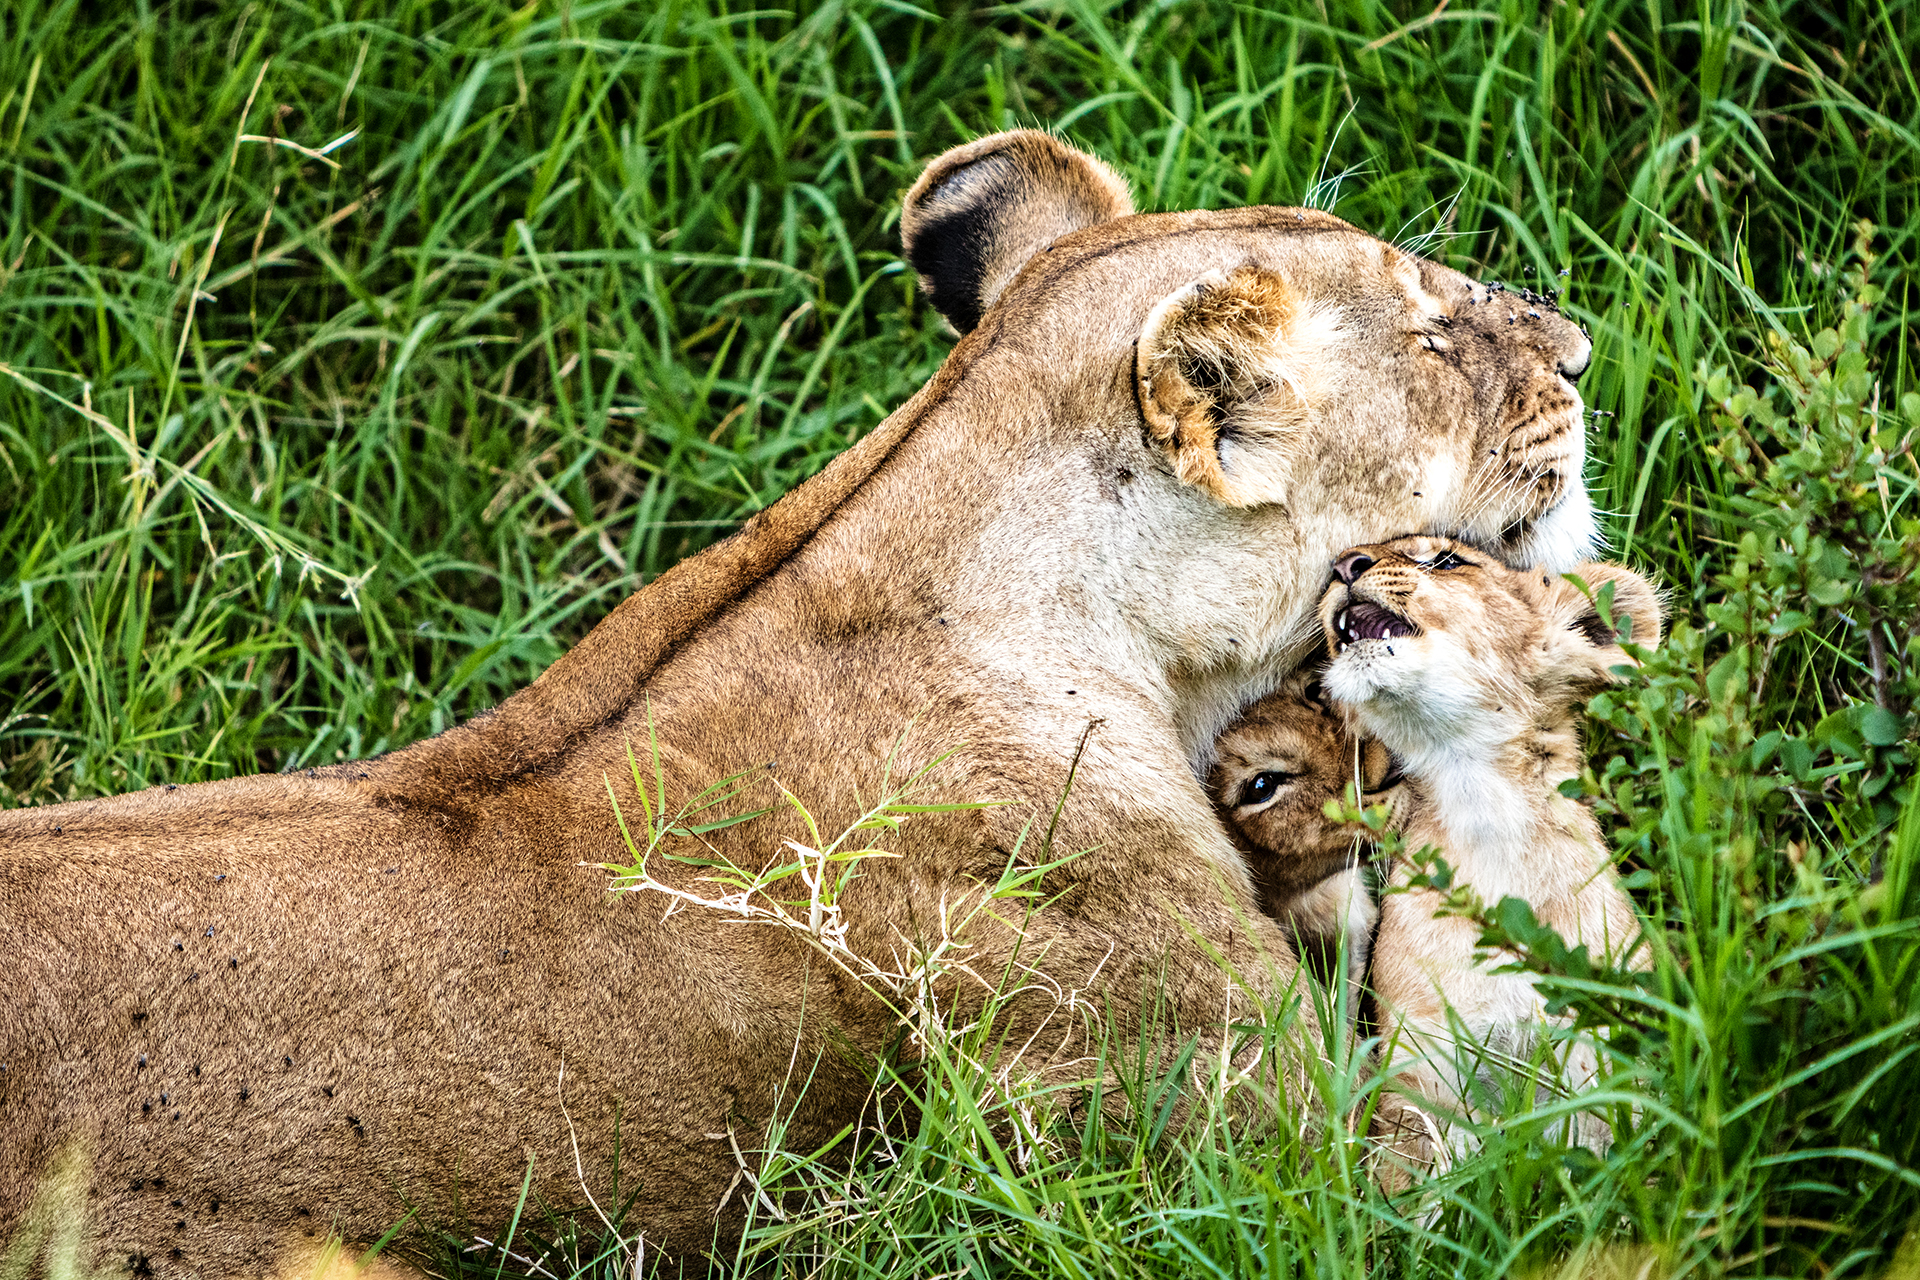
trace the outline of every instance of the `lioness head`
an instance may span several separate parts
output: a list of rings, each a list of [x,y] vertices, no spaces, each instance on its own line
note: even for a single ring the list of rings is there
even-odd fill
[[[1614,679],[1613,667],[1630,662],[1615,626],[1640,646],[1657,644],[1660,622],[1659,596],[1646,580],[1621,566],[1593,561],[1573,570],[1588,590],[1546,570],[1516,570],[1458,541],[1410,536],[1389,543],[1355,548],[1341,557],[1319,609],[1333,658],[1322,679],[1329,695],[1354,712],[1359,723],[1403,753],[1488,753],[1521,727],[1550,724],[1582,697]],[[1601,616],[1609,585],[1611,622]]]
[[[1337,550],[1414,531],[1458,536],[1510,563],[1569,568],[1587,555],[1595,527],[1584,485],[1584,409],[1572,382],[1588,364],[1591,343],[1546,300],[1509,293],[1403,251],[1321,211],[1281,207],[1136,215],[1123,182],[1104,165],[1043,133],[1019,131],[980,139],[936,158],[905,197],[901,234],[929,298],[965,337],[926,395],[1003,425],[1005,440],[975,441],[981,466],[1010,467],[1066,456],[1027,497],[1052,513],[1044,531],[982,488],[983,519],[1004,524],[1006,540],[1044,556],[1063,545],[1103,566],[1112,579],[1073,585],[1118,615],[1113,631],[1147,639],[1183,683],[1168,706],[1203,769],[1215,734],[1253,696],[1271,687],[1315,642],[1310,611]],[[1010,589],[1004,577],[969,585],[998,598]]]
[[[1364,804],[1389,803],[1398,775],[1390,755],[1381,744],[1349,734],[1339,713],[1322,698],[1318,677],[1296,672],[1276,692],[1254,704],[1220,736],[1208,783],[1218,810],[1244,852],[1268,913],[1280,912],[1288,900],[1355,864],[1369,835],[1363,828],[1337,822],[1325,816],[1327,802],[1341,800],[1349,783],[1356,783]]]

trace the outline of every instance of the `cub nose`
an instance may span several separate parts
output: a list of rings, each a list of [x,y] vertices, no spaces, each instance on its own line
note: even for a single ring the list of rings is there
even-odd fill
[[[1351,584],[1362,574],[1376,562],[1374,558],[1361,551],[1354,551],[1340,558],[1333,566],[1334,573],[1343,583]]]

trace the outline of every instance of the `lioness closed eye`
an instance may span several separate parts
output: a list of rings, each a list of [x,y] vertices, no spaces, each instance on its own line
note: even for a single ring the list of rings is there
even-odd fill
[[[821,1150],[871,1110],[871,1059],[897,1041],[899,1013],[789,930],[736,927],[725,914],[610,890],[603,865],[631,862],[608,793],[636,813],[631,754],[659,753],[648,782],[675,803],[739,774],[738,823],[707,833],[712,855],[754,875],[787,862],[786,841],[816,840],[781,790],[804,799],[822,832],[844,832],[894,780],[932,769],[923,800],[1001,804],[914,814],[838,900],[846,947],[882,967],[934,944],[961,958],[931,993],[956,1025],[978,1019],[1005,982],[995,1043],[1021,1047],[1021,1068],[1054,1076],[1086,1070],[1078,1000],[1150,1059],[1279,1007],[1296,968],[1277,922],[1245,911],[1253,886],[1202,785],[1220,729],[1303,658],[1327,563],[1340,548],[1414,528],[1463,530],[1515,563],[1572,566],[1593,538],[1577,378],[1591,350],[1576,325],[1310,209],[1260,208],[1136,215],[1118,174],[1049,135],[1016,130],[935,156],[903,201],[902,246],[934,305],[964,334],[931,382],[815,478],[624,602],[529,687],[474,721],[379,759],[0,815],[0,1236],[12,1231],[52,1153],[83,1142],[92,1161],[86,1263],[138,1261],[157,1276],[264,1274],[318,1223],[364,1245],[397,1222],[506,1224],[530,1176],[530,1204],[630,1204],[624,1224],[667,1253],[699,1252],[741,1231],[755,1160],[777,1127],[790,1150]],[[1051,871],[1031,914],[971,910],[1036,826],[1078,857]],[[1270,1054],[1233,1102],[1266,1117],[1306,1064]],[[711,894],[706,867],[658,859],[652,875],[688,894]],[[1295,1046],[1318,1036],[1306,1008]]]
[[[1462,882],[1491,905],[1508,896],[1522,899],[1564,938],[1618,962],[1645,963],[1639,925],[1593,816],[1557,788],[1581,769],[1576,708],[1630,660],[1587,593],[1550,571],[1514,571],[1483,552],[1443,539],[1417,537],[1353,549],[1336,561],[1336,579],[1321,601],[1320,615],[1333,657],[1323,676],[1324,691],[1401,760],[1407,779],[1396,819],[1408,849],[1438,846]],[[1476,962],[1478,927],[1465,919],[1434,917],[1438,894],[1423,888],[1384,897],[1372,973],[1393,1073],[1436,1104],[1438,1115],[1476,1111],[1475,1077],[1459,1065],[1476,1058],[1525,1063],[1550,1025],[1530,974],[1492,972],[1500,958]],[[1574,572],[1594,589],[1612,584],[1612,609],[1640,645],[1656,644],[1661,620],[1657,594],[1645,580],[1618,565],[1588,562]],[[1566,1083],[1578,1089],[1597,1073],[1596,1045],[1572,1039],[1560,1046]],[[1447,1131],[1445,1124],[1401,1134],[1399,1153],[1417,1167],[1444,1155],[1432,1140]],[[1611,1140],[1606,1122],[1582,1112],[1575,1123],[1575,1139],[1598,1151]],[[1453,1044],[1449,1008],[1472,1036],[1472,1045]],[[1404,887],[1409,873],[1403,862],[1390,881]]]

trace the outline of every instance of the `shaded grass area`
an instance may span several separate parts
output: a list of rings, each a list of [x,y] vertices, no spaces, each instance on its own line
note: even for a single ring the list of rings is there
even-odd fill
[[[34,803],[372,754],[439,730],[523,685],[639,582],[726,532],[878,422],[933,372],[949,343],[897,260],[897,197],[930,155],[984,131],[1028,123],[1055,127],[1119,165],[1144,210],[1305,201],[1486,278],[1557,289],[1595,335],[1591,482],[1617,553],[1662,575],[1682,626],[1643,684],[1598,706],[1593,792],[1672,951],[1651,991],[1569,976],[1566,997],[1638,1057],[1639,1134],[1595,1165],[1516,1119],[1448,1183],[1451,1206],[1426,1225],[1368,1193],[1337,1133],[1271,1144],[1049,1140],[1049,1101],[1035,1099],[1025,1158],[1006,1148],[1005,1091],[955,1065],[901,1156],[819,1179],[811,1225],[768,1223],[770,1265],[853,1274],[1493,1273],[1562,1266],[1581,1242],[1644,1243],[1658,1268],[1732,1274],[1881,1274],[1920,1210],[1916,973],[1913,772],[1916,342],[1920,106],[1913,2],[1522,5],[1018,4],[939,11],[876,1],[735,12],[695,2],[528,5],[189,4],[115,12],[21,0],[0,21],[0,804]],[[631,1244],[586,1237],[575,1264],[611,1272],[631,1265]]]

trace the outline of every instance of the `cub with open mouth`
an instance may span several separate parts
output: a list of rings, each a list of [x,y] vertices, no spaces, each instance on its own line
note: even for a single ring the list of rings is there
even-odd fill
[[[1490,904],[1518,897],[1569,943],[1638,967],[1648,960],[1639,925],[1593,816],[1557,788],[1582,767],[1576,713],[1587,696],[1615,680],[1614,667],[1630,663],[1616,625],[1641,646],[1658,642],[1661,613],[1657,592],[1646,580],[1620,566],[1593,561],[1573,571],[1593,593],[1544,570],[1520,571],[1464,544],[1440,538],[1412,537],[1351,550],[1339,558],[1319,612],[1332,658],[1321,680],[1326,694],[1347,712],[1355,729],[1385,743],[1407,775],[1394,819],[1408,850],[1437,845],[1462,883]],[[1477,956],[1479,927],[1460,917],[1436,918],[1437,892],[1415,888],[1384,897],[1371,974],[1380,1006],[1386,1070],[1436,1105],[1441,1120],[1395,1142],[1395,1151],[1413,1167],[1429,1166],[1470,1145],[1463,1128],[1444,1124],[1445,1115],[1482,1112],[1479,1082],[1498,1096],[1510,1066],[1535,1060],[1553,1023],[1528,974],[1492,972],[1504,958]],[[1551,1055],[1574,1090],[1590,1084],[1599,1070],[1596,1044],[1558,1036]],[[1582,1111],[1572,1123],[1575,1141],[1599,1151],[1612,1140],[1607,1123]],[[1411,871],[1401,863],[1389,882],[1405,890]],[[1611,583],[1611,627],[1599,603]],[[1455,1030],[1463,1025],[1471,1042],[1455,1043]]]

